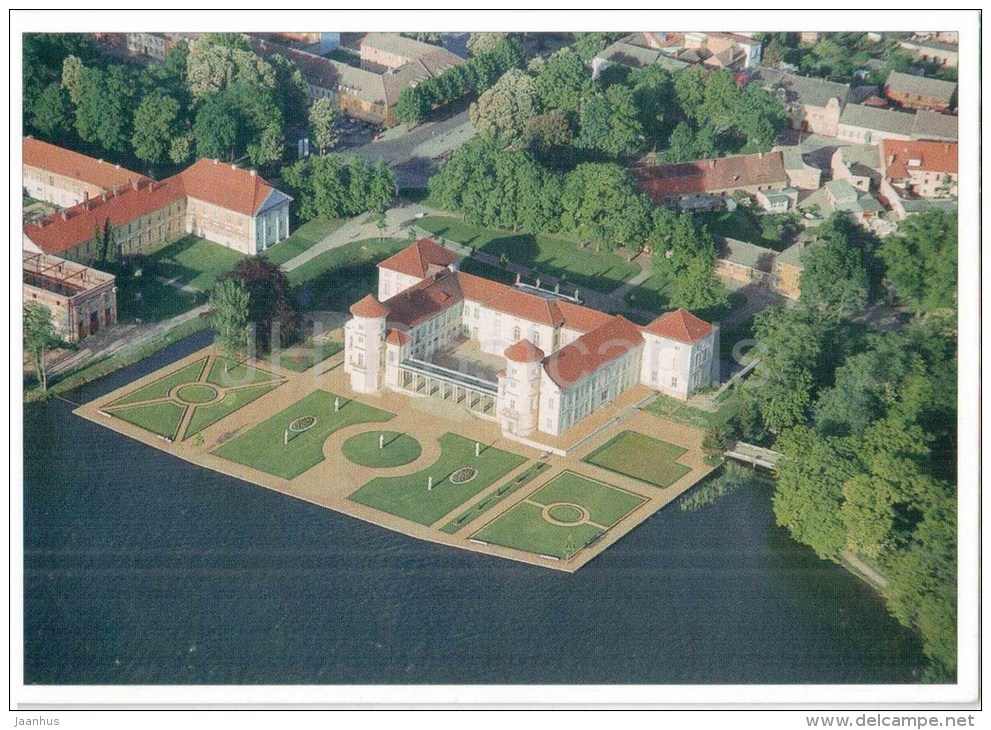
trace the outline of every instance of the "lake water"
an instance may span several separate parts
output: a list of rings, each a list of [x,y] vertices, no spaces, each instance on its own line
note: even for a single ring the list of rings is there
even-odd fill
[[[663,509],[573,576],[422,542],[186,463],[71,414],[72,405],[54,400],[25,408],[25,473],[24,677],[27,684],[631,683],[897,683],[918,681],[922,658],[918,638],[888,616],[882,600],[866,585],[836,565],[821,561],[774,525],[768,486],[742,490],[697,513]],[[71,400],[85,402],[205,345],[205,332],[136,365],[70,393]]]

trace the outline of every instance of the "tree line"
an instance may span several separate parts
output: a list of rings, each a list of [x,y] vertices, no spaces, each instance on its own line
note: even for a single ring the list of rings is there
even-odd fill
[[[880,241],[837,214],[822,225],[819,242],[806,251],[799,307],[766,309],[755,317],[754,332],[760,363],[740,393],[742,406],[723,437],[766,443],[785,455],[778,465],[773,505],[776,521],[823,558],[837,560],[850,553],[876,567],[889,581],[882,591],[895,618],[920,631],[927,663],[924,677],[930,681],[953,681],[956,661],[956,261],[957,215],[934,210],[908,219],[896,234]],[[853,317],[888,294],[907,306],[913,314],[907,326],[882,333],[872,332]]]

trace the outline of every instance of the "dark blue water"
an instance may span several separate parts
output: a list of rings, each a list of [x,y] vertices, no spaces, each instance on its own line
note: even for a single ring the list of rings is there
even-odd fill
[[[839,567],[821,561],[773,525],[768,487],[740,490],[699,513],[663,510],[572,576],[425,543],[194,466],[72,415],[70,405],[57,400],[25,407],[25,683],[189,683],[896,683],[917,681],[922,660],[918,639],[891,619],[874,591]],[[68,395],[81,403],[201,347],[203,335]]]

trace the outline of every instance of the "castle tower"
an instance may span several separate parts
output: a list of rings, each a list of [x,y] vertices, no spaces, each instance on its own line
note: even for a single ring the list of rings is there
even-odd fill
[[[505,350],[507,365],[504,375],[500,374],[498,404],[497,411],[500,425],[505,432],[525,437],[530,435],[537,429],[540,386],[541,363],[545,356],[542,350],[526,339],[522,339]]]
[[[386,387],[397,390],[401,389],[399,364],[409,357],[411,339],[409,335],[397,329],[390,329],[385,338],[385,383]]]
[[[350,373],[352,389],[356,392],[367,394],[377,393],[382,386],[384,345],[386,326],[386,318],[390,310],[370,294],[350,307],[350,311],[353,317],[345,326],[345,372]]]

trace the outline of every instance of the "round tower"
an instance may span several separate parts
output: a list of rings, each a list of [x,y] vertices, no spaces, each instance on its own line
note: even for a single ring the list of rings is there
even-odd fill
[[[353,317],[345,326],[345,371],[350,374],[352,389],[359,393],[372,394],[378,392],[382,386],[384,365],[383,361],[386,318],[390,310],[370,294],[351,306],[350,311]]]
[[[506,375],[504,379],[500,379],[501,388],[499,394],[498,414],[501,427],[505,432],[523,437],[531,435],[537,429],[540,388],[541,363],[545,356],[542,350],[526,339],[522,339],[505,350],[505,356],[507,360]]]

